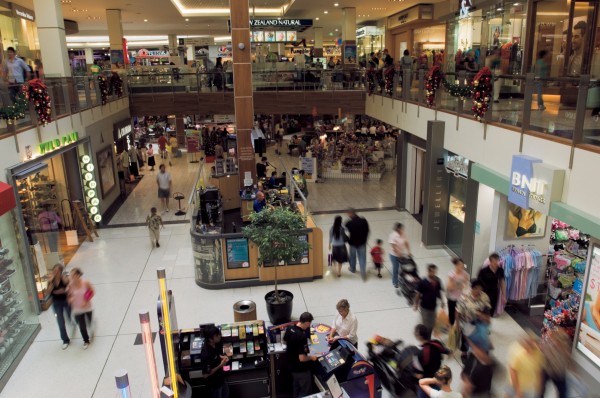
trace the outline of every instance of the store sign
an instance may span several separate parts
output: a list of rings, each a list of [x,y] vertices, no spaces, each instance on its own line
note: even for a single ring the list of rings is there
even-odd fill
[[[30,21],[35,21],[35,13],[32,11],[20,6],[13,3],[11,6],[13,16],[19,18],[24,19]]]
[[[140,49],[137,53],[137,57],[142,57],[140,58],[149,57],[166,57],[170,56],[169,51],[163,50],[155,50]]]
[[[63,146],[71,144],[79,140],[78,132],[72,132],[61,137],[49,141],[43,142],[38,145],[38,150],[41,155],[52,151]]]
[[[129,124],[125,126],[118,129],[117,132],[117,138],[119,138],[119,139],[131,133],[132,132],[132,128],[131,124]]]
[[[284,27],[288,28],[293,27],[311,27],[313,24],[311,19],[284,19],[277,18],[273,19],[254,19],[250,20],[250,28],[259,28],[263,27],[267,28],[274,27]]]
[[[448,154],[445,159],[445,166],[447,171],[454,174],[457,178],[458,177],[468,178],[469,174],[469,160],[462,156],[458,155]]]
[[[367,36],[372,36],[380,34],[376,26],[366,26],[356,30],[356,39],[361,38]]]
[[[467,17],[470,11],[473,6],[473,2],[476,0],[458,0],[458,4],[459,16],[461,17]]]
[[[562,195],[565,171],[550,165],[543,163],[541,159],[525,155],[513,155],[508,196],[508,201],[523,208],[535,210],[545,214],[549,213],[550,206],[551,202],[560,200]]]
[[[424,18],[422,10],[424,10],[426,6],[424,5],[420,5],[411,8],[400,13],[394,15],[388,18],[388,28],[392,28],[407,24],[413,22],[419,21],[425,19],[432,19],[430,18]]]
[[[225,46],[209,46],[209,57],[214,59],[215,58],[228,58],[232,56],[232,49],[231,44],[229,44]]]

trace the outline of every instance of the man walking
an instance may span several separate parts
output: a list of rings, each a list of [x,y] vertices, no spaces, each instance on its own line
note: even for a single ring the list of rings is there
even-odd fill
[[[9,84],[9,93],[11,101],[15,102],[17,96],[21,88],[21,86],[25,81],[31,79],[30,70],[27,64],[20,58],[16,56],[16,50],[12,47],[7,47],[7,58],[3,65],[3,73],[5,81]]]
[[[166,166],[162,163],[159,168],[159,173],[157,174],[158,196],[161,202],[164,211],[169,212],[169,199],[172,185],[172,181],[171,174],[166,171]]]
[[[490,306],[491,304],[490,312],[490,316],[494,316],[498,302],[499,292],[505,293],[505,281],[504,270],[500,266],[500,256],[496,253],[492,253],[489,257],[489,266],[481,268],[477,278],[481,283],[484,291],[489,298]]]
[[[369,234],[369,225],[367,220],[357,215],[354,209],[349,209],[347,213],[350,219],[346,224],[346,228],[349,234],[349,238],[348,241],[350,249],[350,257],[349,261],[350,265],[350,272],[355,273],[356,271],[356,267],[357,255],[360,268],[362,280],[366,280],[367,276],[366,271],[366,245]]]
[[[437,270],[437,266],[433,264],[428,264],[428,276],[420,281],[417,287],[417,293],[415,297],[414,310],[416,311],[420,309],[422,319],[422,323],[428,330],[431,333],[435,325],[436,319],[437,300],[439,299],[443,310],[444,304],[441,293],[443,289],[441,280],[436,276]]]

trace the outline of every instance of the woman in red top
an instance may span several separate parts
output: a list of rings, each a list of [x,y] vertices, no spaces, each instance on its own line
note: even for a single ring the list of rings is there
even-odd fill
[[[383,241],[381,239],[377,239],[376,242],[376,246],[373,247],[370,252],[374,264],[378,272],[378,277],[382,279],[381,270],[383,262],[384,250],[382,246]]]

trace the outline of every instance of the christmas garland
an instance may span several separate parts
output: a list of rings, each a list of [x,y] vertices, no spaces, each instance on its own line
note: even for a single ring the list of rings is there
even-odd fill
[[[435,65],[430,68],[427,75],[427,79],[425,89],[426,87],[426,94],[427,104],[430,108],[434,105],[435,101],[435,96],[436,92],[439,87],[442,80],[442,74],[440,69],[438,65]]]
[[[15,120],[24,118],[27,111],[28,105],[28,95],[27,86],[23,85],[22,84],[13,104],[6,107],[0,109],[0,119],[6,119],[8,124],[12,124]]]
[[[386,68],[384,72],[385,87],[385,91],[387,95],[392,96],[393,94],[393,86],[395,71],[394,66]]]
[[[51,121],[51,100],[46,85],[39,79],[33,79],[29,81],[28,96],[30,101],[34,103],[35,110],[38,116],[38,124],[45,126]]]
[[[476,120],[481,121],[488,109],[488,105],[490,98],[490,94],[492,90],[492,86],[491,81],[492,77],[491,70],[487,67],[483,67],[474,78],[472,83],[473,87],[473,92],[472,97],[473,101],[473,105],[472,109]]]
[[[98,78],[99,87],[101,98],[101,104],[104,105],[107,103],[108,97],[108,87],[107,78],[100,74],[99,73]]]
[[[113,71],[110,80],[110,93],[112,94],[116,94],[118,98],[121,98],[123,94],[123,81],[119,74]]]
[[[369,69],[367,72],[368,93],[369,96],[373,94],[375,87],[375,72],[373,69]]]

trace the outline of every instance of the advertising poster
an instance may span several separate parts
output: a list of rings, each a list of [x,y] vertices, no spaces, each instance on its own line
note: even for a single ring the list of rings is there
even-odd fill
[[[227,239],[226,247],[227,251],[227,265],[229,269],[241,268],[245,268],[249,267],[249,258],[248,243],[247,239],[243,238],[237,238],[235,239]]]
[[[309,260],[309,250],[308,245],[307,247],[304,251],[300,259],[294,260],[289,262],[288,265],[293,265],[308,264]],[[298,240],[305,242],[308,242],[308,235],[302,235],[298,237]]]
[[[297,32],[293,31],[287,31],[286,34],[288,43],[289,42],[296,42],[297,40]]]
[[[112,151],[112,147],[108,147],[103,150],[99,151],[96,155],[97,163],[99,169],[100,179],[101,192],[103,199],[116,185],[115,174],[114,169]]]
[[[275,42],[275,31],[266,31],[264,32],[265,38],[265,42]]]
[[[589,267],[589,272],[586,285],[585,293],[582,297],[583,305],[583,309],[578,337],[577,348],[593,362],[600,367],[600,270],[600,246],[594,246],[592,252]]]
[[[357,59],[357,46],[354,44],[346,44],[344,47],[344,63],[347,64],[355,64]]]
[[[110,52],[110,56],[111,64],[116,64],[123,65],[124,63],[124,55],[123,50],[111,50]]]
[[[276,41],[279,42],[285,42],[286,40],[286,31],[277,31],[276,34]]]
[[[505,232],[505,236],[507,240],[521,239],[526,238],[539,238],[545,236],[546,216],[542,213],[535,210],[522,208],[512,203],[508,203],[507,220]]]
[[[186,136],[187,143],[186,148],[188,153],[197,153],[199,148],[199,137],[197,136],[188,136],[187,138]]]

